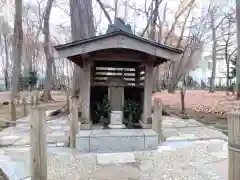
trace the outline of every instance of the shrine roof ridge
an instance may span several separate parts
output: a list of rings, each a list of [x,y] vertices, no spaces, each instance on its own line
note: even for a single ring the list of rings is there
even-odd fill
[[[89,38],[81,40],[75,41],[68,43],[55,46],[55,47],[56,50],[60,50],[64,49],[78,45],[79,45],[93,41],[106,38],[109,37],[117,35],[124,35],[131,38],[136,39],[141,41],[158,47],[161,48],[172,51],[173,52],[178,53],[180,54],[184,52],[180,49],[175,48],[167,46],[151,40],[149,40],[145,38],[140,37],[133,34],[129,33],[126,32],[121,30],[118,30],[116,31],[102,35],[96,36]]]

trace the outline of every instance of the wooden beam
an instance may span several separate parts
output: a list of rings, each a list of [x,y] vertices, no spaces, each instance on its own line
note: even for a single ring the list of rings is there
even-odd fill
[[[46,141],[46,131],[45,124],[46,116],[44,111],[36,106],[33,106],[31,111],[30,118],[31,127],[30,134],[31,154],[31,180],[47,180],[47,160]]]
[[[141,73],[143,74],[140,74],[140,78],[143,77],[145,77],[145,73]]]
[[[120,70],[116,70],[118,69],[114,70],[109,70],[105,69],[107,70],[102,70],[96,69],[96,73],[135,73],[135,69],[134,71],[126,70],[128,69]]]
[[[76,135],[78,132],[80,128],[79,129],[78,118],[78,100],[76,98],[72,98],[70,102],[71,102],[70,105],[70,148],[75,148],[76,140]]]
[[[124,79],[128,82],[126,83],[136,83],[136,81],[134,80],[128,80]],[[105,82],[106,80],[95,79],[95,82]]]
[[[13,98],[9,103],[9,113],[10,117],[9,118],[11,122],[17,121],[16,120],[16,100]],[[9,124],[12,126],[13,126],[17,125],[14,123]]]
[[[147,58],[147,54],[140,52],[134,51],[130,49],[107,49],[107,50],[95,52],[91,53],[92,59],[96,60],[105,61],[120,61],[135,62],[139,62],[143,61]]]
[[[106,77],[109,78],[113,78],[111,77],[116,78],[114,77],[119,78],[123,78],[121,77],[126,78],[135,78],[135,77],[134,73],[133,75],[127,75],[121,76],[123,75],[107,75],[109,74],[102,75],[96,74],[95,77],[100,78]]]
[[[108,87],[108,85],[106,84],[103,83],[105,82],[95,82],[91,85],[93,86],[97,86]],[[144,88],[144,85],[142,84],[138,85],[134,84],[136,85],[129,85],[125,87],[133,87]]]
[[[240,129],[240,113],[238,108],[228,113],[228,173],[229,177],[227,178],[230,180],[239,180],[240,176],[239,166],[240,156],[240,143],[239,139]]]
[[[133,68],[137,67],[139,63],[133,62],[116,62],[108,61],[110,62],[102,61],[95,61],[96,66],[99,67],[114,68]]]
[[[153,116],[154,114],[152,121],[152,128],[158,135],[158,143],[160,144],[161,141],[163,141],[162,126],[162,103],[161,99],[156,99],[158,98],[154,99],[154,103],[153,108],[154,109]]]

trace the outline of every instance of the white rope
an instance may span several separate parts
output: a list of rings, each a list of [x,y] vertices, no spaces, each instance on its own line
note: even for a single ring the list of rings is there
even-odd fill
[[[13,123],[11,124],[18,123],[26,123],[26,121],[18,121],[20,120],[16,121],[12,121],[6,120],[2,118],[0,118],[0,122],[1,121],[8,123]]]
[[[230,146],[229,144],[228,147],[228,148],[233,151],[238,152],[240,153],[240,149],[235,148]]]
[[[29,122],[27,121],[19,121],[21,120],[16,121],[12,121],[6,120],[2,118],[0,118],[0,122],[1,121],[8,123],[15,124],[19,124]],[[56,120],[56,118],[60,118],[57,116],[56,117],[52,117],[49,119],[45,120],[45,122],[50,122]],[[61,116],[65,116],[69,114],[68,113],[65,113]]]

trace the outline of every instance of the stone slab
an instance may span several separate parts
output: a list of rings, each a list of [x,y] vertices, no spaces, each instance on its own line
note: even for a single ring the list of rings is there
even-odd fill
[[[81,130],[81,132],[80,130],[76,136],[77,138],[80,137],[90,137],[90,134],[93,132],[90,130]]]
[[[90,152],[90,138],[88,137],[77,137],[76,140],[76,149],[81,152],[83,153],[87,153]]]
[[[119,125],[113,124],[109,124],[108,127],[112,129],[122,129],[126,128],[125,124],[117,124]]]
[[[135,158],[133,153],[111,153],[107,154],[98,154],[97,157],[97,164],[114,164],[127,163],[131,163],[136,162]]]
[[[81,130],[90,130],[92,126],[92,122],[91,122],[87,124],[81,124],[80,127]]]
[[[103,136],[101,137],[90,137],[90,152],[95,153],[104,153],[123,152],[129,152],[139,150],[143,150],[144,148],[144,138],[143,136],[133,137],[126,137],[112,136]]]
[[[154,150],[158,148],[158,135],[154,135],[156,136],[145,136],[144,139],[145,140],[144,143],[144,149],[154,149]]]
[[[76,139],[76,148],[81,152],[85,153],[89,152],[94,153],[105,153],[122,152],[126,152],[142,150],[151,149],[157,149],[158,145],[158,134],[154,131],[150,129],[146,130],[138,129],[100,129],[98,130],[81,131],[77,134]]]
[[[2,136],[4,137],[0,137],[0,145],[3,146],[12,145],[21,138],[18,136]]]
[[[144,136],[157,136],[158,135],[154,130],[150,129],[142,129],[141,131],[143,132]]]
[[[115,137],[137,137],[144,136],[143,132],[139,129],[105,129],[101,130],[92,130],[91,137],[110,137],[108,136]]]
[[[152,128],[152,124],[147,124],[140,120],[139,119],[140,126],[144,129],[151,129]]]

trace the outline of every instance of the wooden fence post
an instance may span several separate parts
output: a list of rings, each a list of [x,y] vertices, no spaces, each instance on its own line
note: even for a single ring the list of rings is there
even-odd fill
[[[35,93],[35,104],[38,105],[39,103],[39,92],[37,90]]]
[[[26,98],[27,97],[23,96],[22,101],[23,109],[23,113],[24,117],[27,117],[28,114],[27,109],[27,103]]]
[[[66,96],[67,108],[70,109],[70,100],[69,93],[69,89],[66,88]]]
[[[152,120],[152,128],[158,135],[158,142],[159,144],[162,140],[163,142],[162,126],[162,104],[160,99],[154,99],[154,116]]]
[[[75,148],[76,139],[76,135],[78,132],[80,128],[78,122],[79,124],[78,117],[78,100],[74,97],[75,98],[71,98],[70,109],[70,148]]]
[[[35,102],[34,104],[34,95],[32,93],[30,96],[31,101],[30,99],[31,103],[31,106],[34,106]]]
[[[16,104],[15,99],[11,99],[11,101],[9,103],[9,109],[10,121],[16,121],[17,117],[16,112]],[[15,126],[15,123],[11,123],[10,126]]]
[[[46,132],[45,123],[46,117],[45,112],[41,109],[35,106],[32,109],[30,116],[31,129],[30,133],[31,153],[31,180],[47,180],[47,162],[46,143]]]
[[[236,111],[232,111],[228,113],[228,147],[229,147],[228,167],[229,180],[239,180],[240,178],[240,111],[238,110]]]

